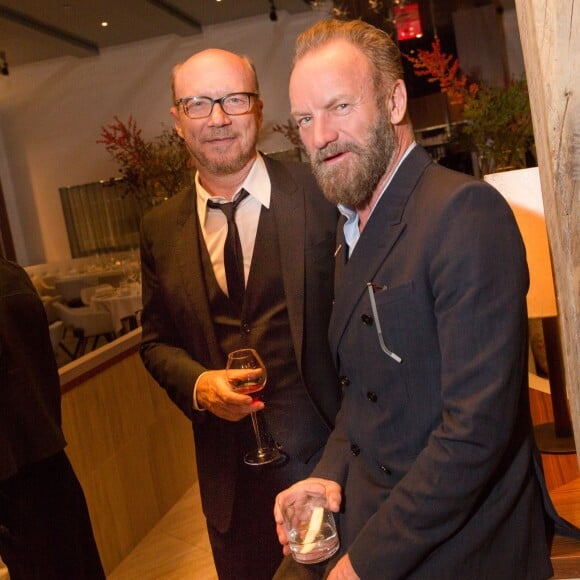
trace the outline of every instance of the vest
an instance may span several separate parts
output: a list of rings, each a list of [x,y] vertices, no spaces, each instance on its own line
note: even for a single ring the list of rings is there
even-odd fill
[[[202,239],[202,260],[204,276],[214,325],[220,346],[226,361],[228,352],[241,348],[254,348],[260,355],[265,364],[268,374],[267,384],[260,395],[267,407],[257,415],[266,436],[291,456],[305,462],[310,458],[305,451],[312,449],[312,441],[324,440],[329,432],[310,398],[299,371],[291,337],[291,332],[282,278],[278,237],[273,211],[262,206],[253,255],[241,314],[236,312],[236,308],[220,288],[215,277],[208,252]],[[249,417],[239,423],[252,438],[252,429]],[[297,417],[304,428],[296,424]],[[245,434],[239,434],[246,440]]]

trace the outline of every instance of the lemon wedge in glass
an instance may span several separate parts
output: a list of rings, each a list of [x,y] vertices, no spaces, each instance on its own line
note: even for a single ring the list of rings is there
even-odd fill
[[[313,508],[307,532],[304,538],[303,544],[300,550],[300,554],[308,554],[316,547],[316,538],[322,525],[324,514],[324,508],[321,506],[317,506]]]

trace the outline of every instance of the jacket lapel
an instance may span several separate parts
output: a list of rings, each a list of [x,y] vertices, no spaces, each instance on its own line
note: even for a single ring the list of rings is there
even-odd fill
[[[422,147],[416,146],[402,163],[374,210],[351,256],[346,264],[339,284],[335,291],[336,298],[330,323],[329,336],[332,351],[336,352],[341,338],[347,326],[353,311],[362,297],[367,291],[367,283],[372,281],[406,226],[403,219],[405,207],[419,179],[432,160]]]
[[[304,262],[306,233],[305,228],[305,205],[303,189],[295,182],[284,166],[277,163],[264,156],[271,182],[271,208],[274,214],[279,240],[281,269],[293,344],[297,359],[299,369],[302,369],[302,355],[304,324]]]
[[[211,354],[212,364],[218,367],[224,363],[222,354],[218,344],[209,303],[209,298],[204,280],[201,253],[203,249],[200,244],[201,237],[200,226],[197,211],[195,186],[192,186],[191,190],[187,192],[177,216],[176,225],[177,234],[175,248],[176,262],[179,267],[178,275],[184,290],[183,294],[186,298],[187,304],[183,311],[191,313],[192,319],[187,321],[188,328],[194,329],[195,336],[190,337],[194,341],[201,337],[207,344]]]

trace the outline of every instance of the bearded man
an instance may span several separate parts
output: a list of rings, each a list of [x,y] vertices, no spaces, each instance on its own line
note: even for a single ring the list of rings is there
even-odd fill
[[[414,140],[399,50],[387,34],[361,21],[345,22],[328,20],[318,23],[298,37],[290,86],[291,109],[321,188],[345,217],[337,268],[341,270],[329,331],[331,349],[345,393],[335,428],[311,477],[280,493],[274,510],[285,554],[290,553],[281,508],[289,498],[304,494],[314,482],[324,484],[329,508],[338,513],[341,550],[325,565],[303,566],[287,558],[275,578],[327,577],[331,580],[416,578],[535,579],[551,577],[550,545],[555,523],[563,532],[568,524],[557,517],[549,501],[532,434],[528,396],[526,295],[529,280],[524,246],[511,210],[501,195],[487,184],[436,165]]]

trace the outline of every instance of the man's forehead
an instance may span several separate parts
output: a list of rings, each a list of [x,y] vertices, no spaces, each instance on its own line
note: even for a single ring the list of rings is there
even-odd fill
[[[364,54],[356,47],[350,43],[341,39],[337,39],[309,51],[302,56],[295,64],[291,78],[291,84],[293,79],[300,78],[302,82],[309,81],[315,84],[321,76],[345,75],[349,76],[370,75],[370,64]]]
[[[361,52],[349,43],[343,42],[342,45],[346,44],[353,48],[349,53],[342,50],[343,46],[337,41],[334,46],[325,45],[307,53],[297,61],[292,73],[290,81],[290,94],[294,91],[309,87],[322,89],[328,84],[335,88],[359,85],[366,79],[371,79],[369,63]]]
[[[230,61],[217,62],[212,65],[208,62],[193,62],[185,62],[176,72],[175,79],[175,84],[177,91],[186,91],[192,94],[209,94],[216,93],[224,94],[228,92],[245,91],[253,91],[252,77],[241,63],[237,64]]]

